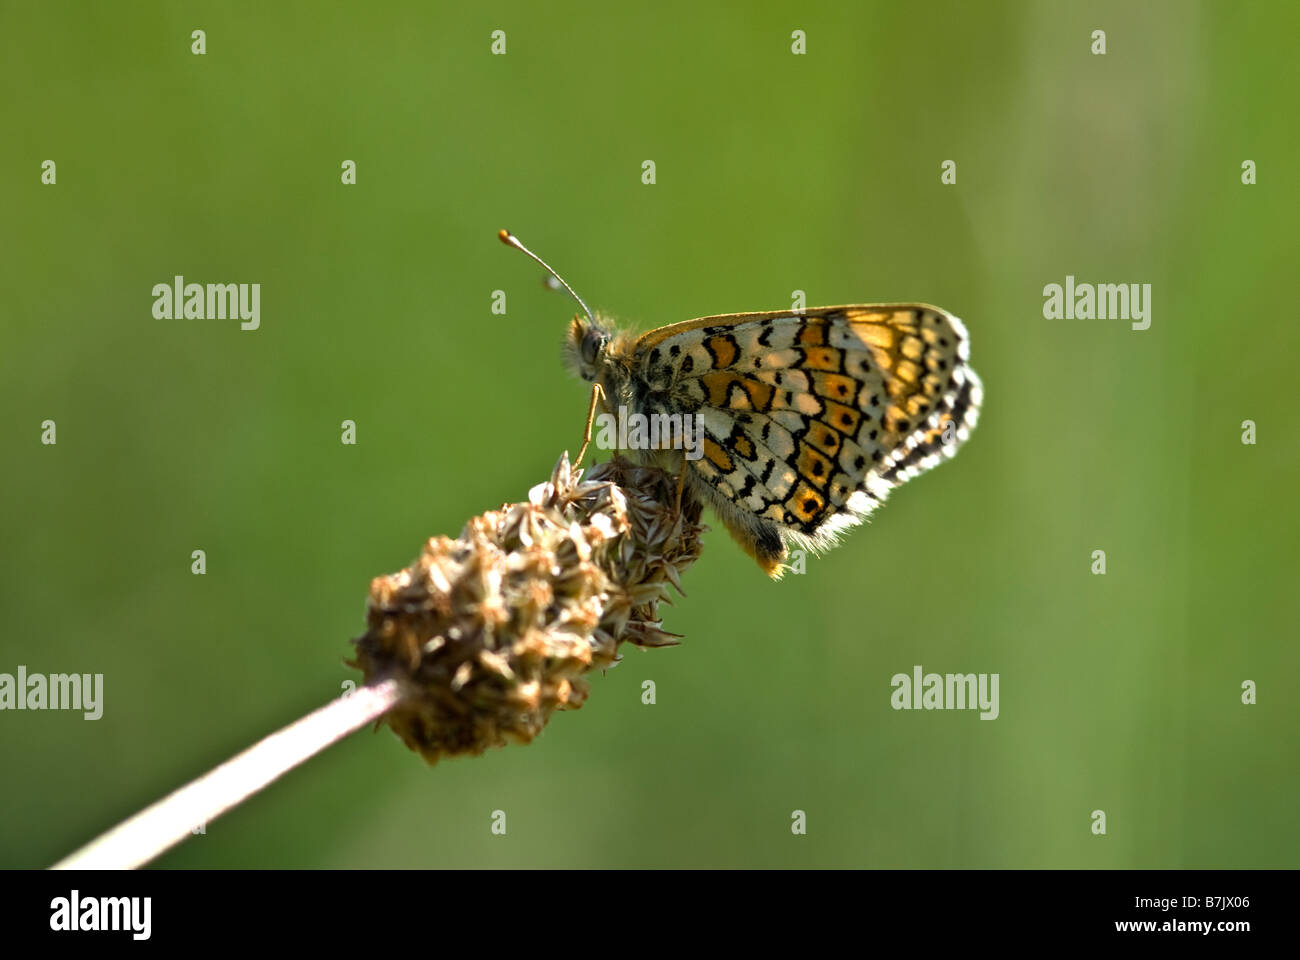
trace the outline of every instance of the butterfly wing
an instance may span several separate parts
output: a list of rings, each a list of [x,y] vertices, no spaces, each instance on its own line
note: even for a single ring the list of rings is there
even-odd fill
[[[976,424],[983,389],[969,362],[969,339],[962,321],[940,309],[919,303],[827,307],[803,311],[739,314],[702,318],[660,328],[641,336],[633,350],[647,387],[668,397],[673,406],[700,416],[704,427],[704,456],[692,466],[716,493],[714,504],[732,504],[760,520],[751,530],[773,525],[785,540],[817,550],[831,545],[840,531],[861,521],[898,485],[954,455]]]

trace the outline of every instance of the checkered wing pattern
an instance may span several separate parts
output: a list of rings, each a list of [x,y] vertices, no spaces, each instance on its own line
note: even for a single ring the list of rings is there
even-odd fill
[[[955,454],[976,424],[982,396],[981,382],[969,365],[968,335],[961,321],[940,309],[920,303],[829,307],[789,313],[740,314],[705,318],[660,328],[644,335],[634,344],[638,373],[653,395],[666,398],[664,408],[697,414],[705,428],[704,457],[691,465],[722,497],[775,525],[793,541],[818,548],[830,545],[841,530],[863,519],[897,486]]]

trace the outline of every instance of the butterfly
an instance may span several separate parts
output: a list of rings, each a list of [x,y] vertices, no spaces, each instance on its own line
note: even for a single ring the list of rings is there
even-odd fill
[[[593,385],[592,415],[597,401],[647,416],[694,417],[703,430],[702,456],[691,461],[682,450],[640,449],[641,458],[679,473],[686,490],[711,507],[730,533],[769,576],[780,577],[791,547],[820,551],[834,545],[842,533],[870,516],[894,488],[955,455],[978,423],[983,384],[969,364],[969,336],[963,322],[943,309],[922,303],[866,304],[713,316],[676,323],[633,337],[595,316],[559,275],[505,230],[500,239],[534,257],[584,309],[571,323],[564,343],[567,366]]]

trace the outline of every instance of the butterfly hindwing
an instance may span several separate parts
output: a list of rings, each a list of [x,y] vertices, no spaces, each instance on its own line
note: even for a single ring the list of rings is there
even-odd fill
[[[660,328],[643,335],[635,344],[640,376],[652,392],[669,398],[672,406],[694,411],[704,422],[704,455],[694,468],[723,498],[781,528],[793,541],[816,548],[829,545],[840,530],[861,520],[899,484],[953,455],[975,425],[981,398],[980,382],[968,365],[968,336],[960,321],[940,309],[920,304],[889,304],[708,317]]]

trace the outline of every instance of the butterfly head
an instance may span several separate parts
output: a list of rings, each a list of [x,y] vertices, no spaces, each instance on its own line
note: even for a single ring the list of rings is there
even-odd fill
[[[575,315],[569,329],[565,344],[565,364],[575,375],[591,383],[598,379],[602,370],[608,363],[607,350],[612,338],[611,333],[593,319],[589,320],[580,315]]]

